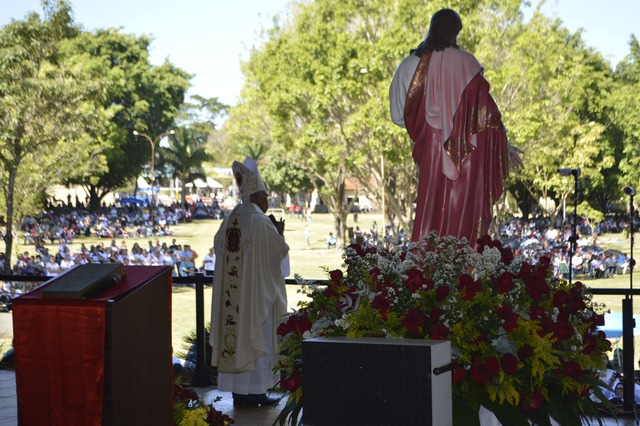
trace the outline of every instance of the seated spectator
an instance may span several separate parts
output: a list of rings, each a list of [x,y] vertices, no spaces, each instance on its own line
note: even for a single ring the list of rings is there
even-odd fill
[[[612,374],[608,382],[613,390],[613,392],[605,388],[602,388],[603,395],[608,398],[611,403],[616,405],[620,405],[624,403],[623,398],[624,393],[623,386],[623,379],[621,375],[617,374]],[[636,382],[634,385],[634,399],[636,404],[640,404],[640,385]]]
[[[607,272],[607,276],[612,277],[613,277],[617,272],[616,260],[614,256],[607,256],[605,260],[605,264]]]
[[[194,264],[191,258],[187,256],[184,256],[180,262],[179,267],[179,276],[184,277],[190,276],[194,276],[196,272],[196,269]]]
[[[616,261],[617,271],[618,274],[626,274],[629,266],[629,260],[626,256],[626,255],[621,254],[617,257]]]
[[[606,266],[602,256],[594,256],[591,261],[590,268],[591,274],[593,278],[602,278],[606,277]]]
[[[56,257],[52,256],[50,256],[49,261],[45,266],[46,275],[49,276],[54,276],[58,275],[61,271],[60,265],[56,262]]]
[[[328,238],[327,236],[327,241],[328,249],[333,248],[331,247],[336,247],[337,243],[337,241],[335,237],[334,238],[333,233],[330,232]]]

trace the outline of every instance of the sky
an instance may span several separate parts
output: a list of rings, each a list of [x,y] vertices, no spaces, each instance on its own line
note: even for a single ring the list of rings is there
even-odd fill
[[[243,82],[240,62],[248,58],[250,47],[260,45],[260,30],[273,27],[273,17],[286,13],[290,0],[71,0],[76,22],[88,30],[113,27],[120,28],[127,33],[150,36],[154,38],[150,48],[150,61],[156,66],[166,59],[194,76],[189,94],[208,98],[217,97],[220,101],[229,105],[236,104]],[[549,0],[542,9],[547,16],[560,18],[572,33],[583,27],[583,38],[587,44],[600,52],[614,65],[628,53],[631,33],[640,39],[640,0]],[[42,12],[39,0],[0,0],[0,26],[7,24],[12,19],[23,19],[28,12]],[[428,24],[425,18],[425,31]]]

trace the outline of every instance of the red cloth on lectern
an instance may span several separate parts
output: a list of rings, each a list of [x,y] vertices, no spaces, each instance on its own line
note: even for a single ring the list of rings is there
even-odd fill
[[[62,299],[42,298],[41,291],[47,284],[13,300],[13,316],[16,386],[19,408],[19,425],[46,425],[85,426],[102,425],[104,378],[105,330],[106,301],[113,299],[118,299],[163,271],[167,267],[126,267],[126,273],[121,282],[92,299]]]
[[[502,194],[502,184],[508,172],[506,128],[502,124],[500,112],[489,93],[489,84],[479,71],[464,90],[454,116],[451,134],[444,143],[439,143],[441,130],[433,128],[426,122],[425,115],[427,78],[431,53],[421,58],[407,95],[404,114],[407,131],[414,142],[413,157],[419,172],[418,195],[412,237],[412,241],[420,241],[429,232],[435,230],[442,236],[448,235],[468,239],[472,247],[475,247],[477,238],[487,233],[491,220],[491,206]],[[458,179],[451,179],[443,173],[445,156],[451,159],[459,171]],[[476,138],[476,147],[470,143],[473,134]]]

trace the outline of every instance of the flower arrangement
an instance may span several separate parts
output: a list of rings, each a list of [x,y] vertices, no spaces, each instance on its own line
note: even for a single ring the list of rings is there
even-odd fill
[[[173,391],[174,405],[173,413],[174,417],[174,425],[179,426],[226,426],[235,423],[233,419],[214,408],[212,404],[207,405],[201,400],[196,392],[189,388],[179,383],[174,383]]]
[[[300,309],[291,313],[277,330],[281,337],[281,387],[289,393],[288,401],[279,418],[280,424],[295,424],[303,405],[303,372],[301,343],[305,338],[329,336],[435,339],[451,341],[454,425],[478,424],[478,413],[481,405],[492,411],[503,424],[548,424],[550,415],[562,424],[579,424],[584,416],[599,416],[596,406],[588,397],[591,391],[601,397],[599,372],[605,366],[610,343],[597,327],[604,324],[604,306],[594,303],[588,289],[580,282],[569,284],[553,277],[551,262],[548,257],[541,257],[536,264],[530,264],[487,236],[480,240],[477,252],[473,251],[466,241],[431,233],[422,242],[395,248],[349,246],[344,253],[346,272],[335,270],[329,272],[329,284],[321,286],[303,282],[310,301],[301,303]]]

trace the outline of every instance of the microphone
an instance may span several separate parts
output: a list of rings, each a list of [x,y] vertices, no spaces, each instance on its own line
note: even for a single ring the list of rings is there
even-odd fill
[[[636,195],[636,189],[632,186],[628,186],[623,189],[623,192],[627,195],[632,197]]]
[[[558,172],[561,176],[570,176],[574,175],[575,177],[579,177],[580,175],[580,168],[575,169],[567,168],[560,168],[559,167]]]

